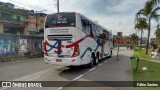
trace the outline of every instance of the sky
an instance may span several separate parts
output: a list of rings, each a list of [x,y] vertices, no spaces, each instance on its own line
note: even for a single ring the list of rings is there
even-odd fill
[[[98,21],[99,24],[105,27],[109,30],[112,30],[112,33],[116,35],[118,31],[119,32],[123,32],[123,36],[124,35],[128,36],[132,33],[138,32],[134,29],[134,21],[136,12],[144,7],[144,5],[147,0],[59,0],[60,2],[60,12],[72,11],[81,13],[82,14],[94,21]],[[56,0],[0,0],[0,1],[5,2],[10,2],[15,4],[17,9],[18,8],[33,9],[39,11],[41,11],[48,14],[57,12],[56,4]],[[151,37],[154,37],[154,33],[156,28],[155,23],[154,21],[152,26]],[[147,31],[145,31],[143,36],[147,36]],[[139,34],[140,36],[140,33]]]

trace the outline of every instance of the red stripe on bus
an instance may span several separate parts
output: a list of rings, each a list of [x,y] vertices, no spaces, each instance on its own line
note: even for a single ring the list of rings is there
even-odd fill
[[[86,36],[80,39],[72,44],[68,45],[66,45],[66,48],[70,48],[77,45],[81,42],[88,37],[91,37],[89,36],[86,35]]]

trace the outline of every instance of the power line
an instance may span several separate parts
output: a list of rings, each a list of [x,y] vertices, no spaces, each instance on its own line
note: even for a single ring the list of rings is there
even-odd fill
[[[26,4],[28,3],[23,1],[24,3],[13,0],[9,0],[9,1],[32,8],[32,9],[36,9],[36,11],[41,10],[41,11],[47,11],[44,9],[38,6],[35,6],[35,5],[33,6],[33,5]],[[24,3],[26,3],[24,4]]]

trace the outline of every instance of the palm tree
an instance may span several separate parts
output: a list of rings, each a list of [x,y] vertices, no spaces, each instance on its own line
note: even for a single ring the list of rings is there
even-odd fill
[[[147,23],[146,18],[139,18],[137,19],[136,20],[135,29],[138,29],[138,31],[141,31],[141,36],[140,45],[140,49],[141,51],[142,43],[142,36],[143,30],[148,28],[148,24]]]
[[[136,13],[136,18],[142,17],[141,16],[142,14],[145,18],[146,17],[148,24],[148,35],[147,44],[146,51],[146,55],[148,55],[149,41],[150,36],[151,24],[151,20],[154,19],[158,20],[159,15],[157,13],[158,10],[160,10],[160,6],[159,8],[158,5],[160,2],[160,0],[148,0],[145,4],[145,5],[144,9],[139,10],[137,14]]]
[[[156,34],[157,44],[160,45],[160,29],[157,25],[157,29],[155,33]]]

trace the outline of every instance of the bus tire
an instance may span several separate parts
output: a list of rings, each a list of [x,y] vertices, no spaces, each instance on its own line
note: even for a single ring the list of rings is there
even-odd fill
[[[94,64],[95,58],[96,57],[92,54],[90,59],[90,63],[88,65],[89,68],[92,68]]]
[[[96,66],[99,62],[99,53],[96,54],[94,65],[95,64]]]
[[[76,66],[68,66],[68,68],[72,69],[76,69]]]
[[[111,58],[112,54],[112,49],[110,52],[109,58]]]

